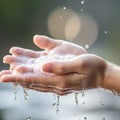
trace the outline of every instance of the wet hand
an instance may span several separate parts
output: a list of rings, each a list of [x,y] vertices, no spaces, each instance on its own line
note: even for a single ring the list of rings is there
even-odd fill
[[[71,90],[73,89],[69,87],[66,89],[63,81],[62,83],[61,80],[67,79],[66,77],[70,77],[70,75],[64,75],[64,79],[63,78],[63,76],[59,75],[52,75],[47,73],[43,73],[40,71],[41,63],[40,61],[44,61],[44,60],[48,59],[48,61],[55,59],[61,59],[65,58],[67,59],[73,57],[77,55],[86,53],[86,51],[83,47],[67,42],[60,40],[54,40],[45,36],[38,36],[38,35],[34,37],[34,43],[40,48],[45,49],[42,51],[36,51],[22,48],[16,47],[11,48],[9,52],[13,55],[6,55],[4,58],[4,62],[10,65],[10,70],[4,70],[0,73],[0,77],[2,82],[17,82],[24,86],[29,87],[27,88],[38,90],[38,91],[55,92],[58,94],[65,94],[70,92],[70,88]],[[51,57],[51,56],[55,56],[56,57]],[[60,57],[61,55],[62,57],[62,58]],[[59,82],[59,86],[58,84]]]
[[[66,80],[64,81],[66,85],[66,87],[70,85],[71,83],[71,87],[75,90],[81,90],[83,86],[84,89],[86,89],[100,87],[102,82],[103,81],[105,76],[105,72],[107,68],[107,64],[105,60],[95,55],[89,54],[82,54],[84,55],[80,55],[65,61],[58,61],[60,60],[48,62],[43,65],[42,68],[43,71],[55,74],[62,75],[70,75],[72,79]]]

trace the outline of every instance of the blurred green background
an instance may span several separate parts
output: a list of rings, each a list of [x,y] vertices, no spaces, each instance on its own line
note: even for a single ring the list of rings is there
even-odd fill
[[[119,64],[120,59],[119,54],[119,49],[120,45],[119,43],[120,33],[119,35],[120,27],[120,13],[119,15],[120,7],[120,1],[118,0],[85,0],[84,5],[80,4],[82,0],[49,0],[51,1],[45,0],[9,0],[0,0],[0,42],[1,40],[0,49],[0,59],[2,63],[2,57],[7,54],[10,47],[14,46],[18,46],[33,49],[37,49],[33,44],[32,39],[33,35],[37,34],[41,34],[46,35],[53,37],[50,33],[48,29],[48,18],[52,12],[56,9],[64,7],[68,8],[75,11],[78,15],[83,13],[87,14],[93,18],[97,22],[98,28],[99,29],[98,36],[95,42],[91,45],[90,50],[90,52],[96,53],[100,55],[109,60]],[[105,30],[107,30],[107,34],[103,34]],[[60,39],[64,38],[61,36],[61,38],[59,36],[59,40]],[[83,12],[79,11],[83,8]],[[1,66],[3,66],[1,62]],[[4,69],[4,67],[1,68]]]
[[[84,4],[81,3],[82,0],[0,0],[0,70],[6,69],[9,67],[1,62],[4,55],[9,54],[9,49],[13,46],[17,46],[36,50],[40,50],[34,45],[33,44],[32,39],[35,34],[46,35],[47,35],[54,38],[67,40],[63,31],[65,29],[64,28],[59,28],[59,26],[56,27],[55,25],[59,24],[59,20],[53,27],[51,23],[51,28],[49,28],[49,19],[53,12],[57,10],[61,10],[61,11],[66,13],[73,14],[74,13],[82,19],[80,20],[84,22],[79,23],[84,26],[86,25],[86,27],[84,27],[79,30],[80,35],[79,33],[78,37],[74,36],[73,38],[77,40],[77,43],[84,46],[87,42],[84,43],[85,38],[88,42],[90,37],[91,39],[90,47],[88,50],[89,52],[97,54],[108,60],[117,64],[120,64],[120,54],[119,56],[120,47],[120,0],[84,0]],[[62,17],[62,23],[66,22],[66,19],[64,19],[67,15],[62,14],[59,19],[61,19]],[[0,88],[4,90],[9,89],[9,86],[7,86],[3,84],[2,83]],[[0,114],[0,116],[2,116],[4,111],[1,107]],[[81,37],[79,42],[79,36],[84,34],[85,36]],[[58,15],[57,13],[55,18],[52,18],[53,20],[54,21],[59,14]],[[69,30],[70,22],[69,22],[68,26],[66,29]],[[59,31],[55,35],[54,33],[55,30]],[[75,24],[74,19],[71,24]],[[91,27],[92,24],[96,26],[95,27]],[[54,34],[50,31],[52,28]],[[84,20],[81,15],[85,16]],[[94,36],[94,33],[96,33],[96,36]],[[88,39],[86,39],[86,35],[87,36]],[[46,120],[44,119],[40,118],[42,119],[40,120]],[[73,12],[71,13],[71,11],[75,11]],[[64,24],[62,24],[65,28]],[[94,31],[92,34],[92,30]],[[8,120],[7,118],[4,120]],[[69,36],[66,37],[70,38]],[[48,119],[50,120],[49,116]],[[66,34],[69,35],[69,33]],[[3,118],[0,119],[3,120]],[[9,94],[8,92],[7,95]]]

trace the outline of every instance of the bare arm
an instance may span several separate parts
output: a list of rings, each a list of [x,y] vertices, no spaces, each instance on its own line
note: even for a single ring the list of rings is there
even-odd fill
[[[103,81],[102,82],[101,87],[106,89],[110,90],[115,93],[120,94],[120,66],[118,66],[109,62],[107,62],[107,67],[105,73],[105,77]]]

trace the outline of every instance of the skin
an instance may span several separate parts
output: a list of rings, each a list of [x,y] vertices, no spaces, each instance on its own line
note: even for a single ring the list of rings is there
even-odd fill
[[[44,50],[40,51],[35,51],[27,49],[25,49],[17,47],[12,47],[10,50],[11,55],[6,55],[3,60],[5,64],[6,63],[10,65],[10,69],[8,70],[4,70],[0,72],[0,78],[1,82],[9,82],[18,83],[22,86],[31,89],[44,92],[53,92],[59,95],[63,95],[68,94],[76,90],[88,89],[100,87],[117,92],[118,94],[120,91],[120,81],[118,75],[120,73],[120,69],[119,67],[108,62],[98,56],[92,54],[88,54],[86,50],[82,47],[69,42],[67,42],[60,40],[55,40],[49,37],[36,35],[33,40],[36,46]],[[111,74],[111,70],[115,74],[113,75]],[[113,81],[116,79],[117,83]],[[40,62],[43,61],[45,62]]]

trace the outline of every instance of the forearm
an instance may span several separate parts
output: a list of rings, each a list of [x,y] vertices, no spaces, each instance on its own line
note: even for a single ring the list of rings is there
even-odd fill
[[[120,66],[115,65],[108,62],[107,65],[105,72],[105,76],[103,81],[101,87],[112,91],[118,93],[116,94],[120,94]]]

